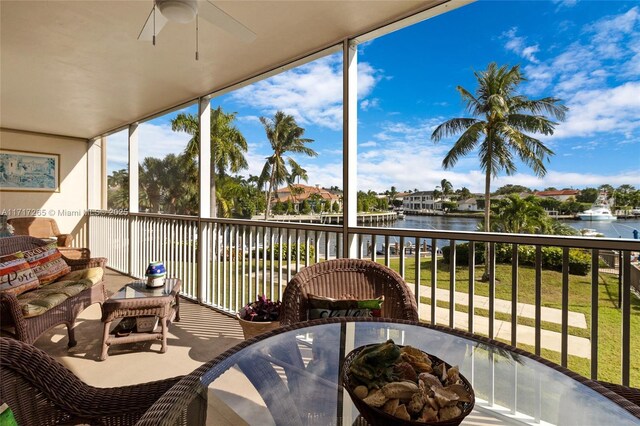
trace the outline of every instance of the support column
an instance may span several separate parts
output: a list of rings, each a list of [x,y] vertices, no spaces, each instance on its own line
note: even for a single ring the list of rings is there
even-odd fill
[[[101,159],[100,182],[101,205],[100,208],[103,209],[108,209],[108,194],[107,161],[107,140],[108,140],[106,136],[101,136]]]
[[[212,178],[211,161],[211,109],[209,97],[199,98],[199,110],[198,112],[199,124],[199,193],[200,197],[199,214],[200,219],[205,218],[217,217],[215,193],[215,182]],[[210,223],[200,220],[198,232],[199,240],[197,256],[198,266],[197,299],[201,302],[206,302],[207,296],[207,290],[210,279],[208,272],[208,262],[212,261],[206,257],[211,243],[208,239]],[[217,247],[213,247],[214,256],[217,256]],[[212,241],[217,241],[214,237]]]
[[[129,190],[129,213],[139,213],[139,158],[138,135],[138,123],[129,125],[128,148]]]
[[[128,145],[128,160],[129,182],[129,213],[139,213],[139,160],[138,131],[138,124],[134,123],[129,126]],[[134,229],[135,223],[135,219],[129,215],[129,232],[128,239],[129,243],[128,252],[128,275],[133,276],[139,276],[139,271],[134,271],[135,257],[139,246],[137,240],[136,233]]]
[[[103,180],[102,157],[106,155],[105,144],[107,139],[103,137],[99,137],[89,141],[87,152],[87,202],[83,219],[82,231],[75,235],[75,239],[74,243],[79,244],[80,247],[86,247],[95,252],[100,252],[99,248],[94,245],[99,242],[91,241],[89,234],[90,218],[88,215],[88,210],[101,209],[106,209],[106,199],[107,191],[103,184],[106,179],[105,175]]]
[[[349,234],[349,228],[357,226],[357,45],[352,40],[344,40],[343,45],[343,187],[343,249],[344,257],[353,258],[358,257],[357,237]]]
[[[105,138],[100,137],[90,141],[87,153],[88,158],[87,169],[87,178],[88,182],[87,189],[87,209],[99,209],[104,208],[102,200],[106,198],[106,194],[103,194],[102,181],[102,156],[104,153],[104,148]]]
[[[211,136],[210,132],[211,120],[211,112],[210,99],[207,97],[199,99],[199,133],[200,137],[199,144],[199,181],[200,203],[199,210],[201,218],[217,217],[215,204],[211,205],[211,201],[215,202],[215,190],[214,183],[211,178]]]

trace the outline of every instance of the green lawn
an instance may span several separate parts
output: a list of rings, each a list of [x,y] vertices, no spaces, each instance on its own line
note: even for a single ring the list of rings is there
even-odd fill
[[[618,298],[618,283],[617,276],[601,273],[599,277],[598,344],[598,380],[621,382],[620,362],[621,358],[621,310],[617,308]],[[569,311],[585,314],[587,330],[569,327],[569,334],[590,339],[591,331],[591,275],[585,276],[569,275]],[[640,341],[633,336],[640,336],[640,300],[632,295],[631,304],[631,369],[630,382],[632,386],[640,387],[640,366],[633,355],[640,353]],[[544,270],[542,274],[542,306],[562,309],[562,276],[560,272]],[[535,268],[528,266],[518,266],[518,302],[535,304]],[[495,293],[497,299],[511,300],[512,290],[511,265],[497,265]],[[590,375],[590,360],[569,355],[567,367],[589,378]],[[449,289],[450,283],[449,265],[445,264],[438,258],[437,277],[437,287],[443,289]],[[465,266],[456,268],[456,291],[468,293],[469,269]],[[483,267],[475,267],[475,294],[488,296],[489,290],[488,284],[477,280],[482,276]],[[421,259],[421,285],[430,285],[432,264],[430,259]],[[414,258],[406,258],[405,263],[405,279],[410,285],[415,283]],[[555,362],[560,363],[560,352],[543,349],[541,355]],[[542,328],[553,331],[560,331],[560,324],[543,323]],[[518,318],[518,324],[534,326],[533,319],[525,318]],[[390,265],[395,271],[399,269],[399,259],[392,259]],[[510,320],[510,315],[497,313],[496,319]],[[534,346],[519,344],[522,349],[533,352]],[[476,308],[476,315],[488,315],[488,311]],[[456,311],[469,312],[465,307],[456,305]]]

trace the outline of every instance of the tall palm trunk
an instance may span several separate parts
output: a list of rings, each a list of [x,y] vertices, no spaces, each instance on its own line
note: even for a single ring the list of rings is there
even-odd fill
[[[267,193],[266,203],[265,216],[265,220],[268,220],[268,218],[270,214],[271,209],[272,193],[273,186],[275,178],[275,171],[272,171],[272,173],[269,181],[269,185]]]
[[[489,164],[486,169],[485,176],[485,195],[484,193],[485,201],[484,224],[484,231],[489,233],[491,229],[490,222],[491,203],[490,196],[491,170],[490,163],[491,165],[492,146],[490,141],[487,150],[487,156],[489,159]],[[489,247],[488,243],[485,243],[485,269],[482,276],[481,280],[485,282],[489,280]]]

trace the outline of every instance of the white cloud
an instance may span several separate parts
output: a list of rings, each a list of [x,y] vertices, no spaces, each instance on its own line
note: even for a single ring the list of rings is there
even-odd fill
[[[388,122],[383,124],[381,130],[373,139],[372,149],[358,153],[358,188],[383,191],[393,185],[403,190],[417,188],[421,190],[432,190],[444,177],[451,182],[455,188],[466,187],[473,192],[484,192],[484,173],[479,166],[476,151],[458,160],[454,169],[446,170],[442,169],[442,160],[452,145],[452,140],[447,140],[435,145],[429,138],[435,125],[443,121],[440,117],[414,123],[408,122]],[[632,182],[640,182],[640,170],[623,171],[615,175],[608,175],[582,172],[576,173],[559,172],[550,170],[544,178],[537,177],[523,165],[522,171],[512,176],[500,175],[490,185],[494,189],[507,184],[518,184],[532,188],[557,187],[574,187],[597,186],[605,182],[617,185]],[[592,150],[601,145],[601,140],[591,140],[574,147],[572,152]]]
[[[567,8],[575,6],[578,2],[578,0],[552,0],[553,2],[554,3],[558,5],[558,8],[567,7]]]
[[[378,145],[377,142],[373,141],[366,141],[368,142],[359,143],[358,146],[364,148],[370,147],[374,147]]]
[[[288,114],[293,115],[301,126],[312,124],[335,130],[342,130],[342,57],[338,53],[312,62],[243,88],[236,91],[231,95],[233,99],[241,104],[254,107],[269,115],[273,115],[276,111],[281,110]],[[358,67],[358,95],[361,99],[369,95],[382,76],[382,72],[374,68],[365,62],[359,62]]]
[[[365,99],[360,102],[360,108],[364,111],[366,111],[372,108],[379,108],[379,104],[380,102],[379,98],[373,98],[371,99]]]
[[[183,152],[191,136],[185,133],[179,132],[174,132],[171,128],[170,124],[162,124],[142,123],[138,129],[138,151],[139,161],[142,162],[146,157],[163,158],[169,154],[179,154]],[[128,131],[125,130],[107,137],[107,165],[108,173],[128,167]]]
[[[261,124],[258,116],[252,115],[245,115],[243,116],[239,115],[235,118],[240,122],[260,124]]]
[[[533,63],[538,63],[538,60],[535,55],[539,50],[538,44],[532,45],[526,45],[526,37],[518,36],[517,34],[518,28],[514,27],[509,30],[502,33],[501,38],[506,38],[505,48],[528,60]]]
[[[619,86],[605,89],[585,90],[577,92],[567,104],[569,111],[566,122],[559,124],[552,139],[580,136],[592,136],[598,133],[606,132],[610,133],[629,134],[640,128],[640,117],[638,113],[640,109],[640,82],[629,82]]]
[[[571,97],[578,90],[606,87],[607,79],[613,76],[624,76],[636,79],[640,73],[640,7],[636,6],[621,14],[604,17],[584,28],[580,40],[571,44],[554,57],[535,65],[524,66],[525,75],[529,81],[526,87],[526,93],[539,94],[554,85],[554,94],[566,98]],[[516,36],[515,28],[503,34],[508,38],[513,50],[524,43],[521,37]]]

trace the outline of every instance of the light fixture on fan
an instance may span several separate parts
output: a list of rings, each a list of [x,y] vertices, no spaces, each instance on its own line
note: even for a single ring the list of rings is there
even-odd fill
[[[198,60],[198,21],[200,17],[246,43],[250,43],[256,38],[256,34],[241,23],[207,0],[153,0],[154,5],[143,27],[138,36],[138,40],[149,41],[155,46],[156,42],[156,35],[160,32],[167,22],[186,23],[193,21],[195,17],[196,43],[196,60]]]
[[[184,24],[192,21],[196,17],[198,10],[198,4],[196,0],[156,0],[155,3],[162,15],[170,21]]]

